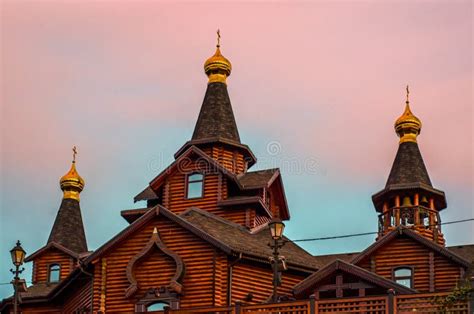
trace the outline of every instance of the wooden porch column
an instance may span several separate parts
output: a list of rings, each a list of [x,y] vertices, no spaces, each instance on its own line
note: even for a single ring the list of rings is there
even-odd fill
[[[394,297],[395,291],[392,289],[390,289],[386,292],[388,293],[387,304],[388,302],[387,306],[388,314],[395,314],[396,312],[396,305],[394,301]]]
[[[315,296],[313,295],[312,294],[309,298],[310,303],[309,304],[309,313],[312,314],[316,314],[316,307]]]

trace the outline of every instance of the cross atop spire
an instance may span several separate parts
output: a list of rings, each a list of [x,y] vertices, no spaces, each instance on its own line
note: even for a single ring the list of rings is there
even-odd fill
[[[219,48],[220,46],[220,39],[221,37],[220,33],[220,29],[217,29],[217,43],[216,47]]]
[[[407,105],[409,102],[409,92],[410,94],[409,89],[409,85],[407,85],[406,88],[406,101]]]
[[[75,163],[77,153],[77,149],[76,146],[73,146],[72,150],[73,152],[73,163]]]

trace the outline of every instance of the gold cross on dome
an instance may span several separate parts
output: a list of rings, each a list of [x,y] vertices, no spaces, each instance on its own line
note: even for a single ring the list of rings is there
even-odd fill
[[[72,150],[73,152],[73,162],[75,162],[77,153],[77,149],[76,146],[73,146]]]
[[[407,85],[406,88],[406,102],[409,102],[409,92],[410,94],[409,89],[409,85]]]
[[[217,47],[220,47],[220,40],[221,36],[220,33],[220,29],[218,29],[217,32]]]

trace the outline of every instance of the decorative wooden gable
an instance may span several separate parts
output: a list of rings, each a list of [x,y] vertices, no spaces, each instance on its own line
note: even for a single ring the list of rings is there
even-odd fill
[[[400,227],[379,239],[356,257],[351,262],[365,269],[385,278],[403,283],[421,292],[448,291],[453,289],[459,281],[465,277],[466,271],[470,266],[469,262],[442,246],[428,239],[408,228]]]
[[[154,300],[165,300],[169,304],[178,304],[182,306],[190,306],[196,304],[203,306],[213,304],[213,291],[217,289],[213,277],[216,272],[215,267],[216,256],[222,254],[213,246],[186,228],[186,222],[167,210],[158,206],[149,211],[120,233],[113,239],[100,248],[84,263],[94,263],[94,308],[109,312],[121,311],[130,312],[136,311]],[[198,259],[195,252],[199,252]]]
[[[403,286],[379,276],[355,265],[340,260],[336,260],[310,276],[295,286],[293,291],[296,297],[301,298],[307,298],[314,293],[316,299],[338,298],[347,297],[358,297],[381,295],[386,295],[388,290],[392,290],[399,294],[407,294],[414,293],[414,290]]]
[[[79,255],[76,253],[55,242],[50,242],[50,243],[29,256],[25,260],[26,262],[33,261],[32,283],[56,283],[64,279],[72,272],[76,265]]]
[[[135,272],[135,267],[138,263],[140,261],[150,257],[153,250],[159,250],[174,261],[175,265],[175,271],[169,282],[166,286],[154,287],[152,289],[164,290],[178,293],[178,294],[182,292],[182,286],[181,282],[184,274],[184,264],[181,258],[174,252],[168,249],[162,241],[159,236],[157,228],[155,227],[150,239],[140,252],[130,259],[126,269],[127,278],[130,284],[125,292],[125,296],[129,298],[135,294],[138,289],[139,284]]]

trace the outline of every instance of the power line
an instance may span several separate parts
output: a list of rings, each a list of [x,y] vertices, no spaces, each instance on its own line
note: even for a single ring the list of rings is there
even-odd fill
[[[369,235],[374,235],[379,233],[377,232],[366,232],[362,233],[348,234],[344,235],[332,236],[325,237],[311,238],[292,240],[288,240],[288,242],[307,242],[325,240],[339,239],[346,238],[362,236]],[[474,218],[471,218],[467,219],[453,221],[437,224],[427,225],[427,227],[453,224],[474,221]]]
[[[363,233],[359,233],[343,235],[335,236],[324,237],[314,238],[301,239],[293,240],[287,240],[287,242],[306,242],[323,240],[338,239],[345,238],[362,236],[367,235],[371,235],[378,234],[378,232],[365,232]],[[468,218],[470,219],[465,219],[447,222],[441,223],[439,224],[427,225],[427,227],[432,226],[442,225],[446,225],[460,223],[472,221],[474,221],[474,218]],[[5,283],[0,283],[0,285],[11,285],[10,281]],[[29,281],[25,283],[27,283],[31,284],[33,282]]]

